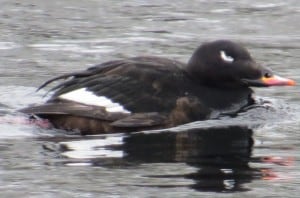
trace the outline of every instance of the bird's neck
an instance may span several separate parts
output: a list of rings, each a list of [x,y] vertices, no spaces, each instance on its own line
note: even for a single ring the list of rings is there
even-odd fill
[[[201,94],[201,98],[203,98],[205,104],[206,104],[212,108],[212,109],[224,111],[237,111],[246,106],[252,105],[254,102],[253,97],[252,99],[253,90],[247,87],[233,88],[235,89],[225,88],[215,88],[203,86]]]

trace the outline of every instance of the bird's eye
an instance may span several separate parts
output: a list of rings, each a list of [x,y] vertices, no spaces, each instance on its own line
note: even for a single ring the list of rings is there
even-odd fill
[[[222,60],[228,63],[232,63],[234,60],[235,59],[231,56],[226,54],[226,52],[222,50],[221,52],[220,50],[220,56]]]
[[[268,72],[267,71],[264,75],[265,78],[269,78],[272,77],[272,74]]]

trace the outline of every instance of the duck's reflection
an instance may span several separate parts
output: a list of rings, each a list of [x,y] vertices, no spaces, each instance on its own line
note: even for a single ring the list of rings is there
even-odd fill
[[[60,144],[60,153],[68,158],[61,163],[68,165],[79,165],[104,166],[109,168],[120,167],[134,166],[142,164],[151,164],[155,167],[155,164],[170,163],[170,170],[174,164],[181,166],[185,170],[167,171],[161,171],[155,168],[153,170],[158,170],[159,174],[144,172],[142,176],[150,178],[149,186],[144,183],[143,186],[168,187],[189,187],[199,191],[229,192],[250,190],[244,184],[249,183],[255,179],[275,179],[276,175],[271,168],[267,168],[263,163],[273,163],[272,161],[278,162],[280,159],[269,156],[266,157],[252,156],[253,140],[253,131],[245,126],[228,126],[224,127],[217,127],[190,129],[185,131],[175,132],[168,131],[158,132],[137,133],[125,135],[93,137],[71,141],[69,140],[64,142],[56,139]],[[161,181],[167,181],[170,183],[158,184],[150,181],[161,177]],[[185,182],[180,185],[169,181],[182,181],[182,178]]]
[[[138,159],[147,162],[177,162],[200,163],[202,164],[209,163],[213,160],[225,157],[232,159],[248,158],[250,156],[253,143],[252,134],[252,130],[246,127],[236,126],[229,126],[222,128],[194,129],[180,132],[172,132],[150,133],[146,134],[142,133],[133,134],[128,136],[124,139],[123,149],[127,154],[127,158]],[[228,160],[218,161],[226,164]]]
[[[194,184],[190,187],[202,191],[239,191],[246,190],[241,184],[249,182],[256,177],[261,177],[260,171],[249,167],[248,163],[250,159],[253,142],[252,135],[253,133],[251,129],[241,126],[230,126],[222,128],[196,129],[180,132],[169,132],[145,134],[133,134],[124,139],[123,149],[126,153],[126,160],[152,163],[165,162],[184,162],[190,165],[199,168],[197,172],[187,174],[179,175],[174,174],[170,175],[149,175],[149,177],[182,177],[194,180]]]

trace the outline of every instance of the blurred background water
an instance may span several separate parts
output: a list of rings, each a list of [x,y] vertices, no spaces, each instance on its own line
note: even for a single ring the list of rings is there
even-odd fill
[[[159,0],[130,0],[126,1],[90,0],[15,1],[1,0],[0,21],[0,110],[2,123],[0,125],[0,182],[1,196],[8,197],[176,197],[298,197],[300,178],[299,156],[300,146],[299,103],[300,99],[298,87],[283,87],[255,89],[257,96],[270,101],[270,108],[263,109],[258,112],[247,112],[234,118],[192,123],[175,128],[159,131],[93,136],[76,136],[63,131],[52,129],[45,129],[25,123],[15,111],[28,105],[45,101],[44,91],[35,92],[36,88],[44,81],[60,74],[83,69],[98,63],[119,58],[143,55],[154,55],[171,58],[186,62],[195,48],[203,42],[218,39],[230,39],[243,43],[250,51],[257,61],[271,68],[280,75],[292,78],[299,82],[300,78],[300,31],[299,26],[300,1],[294,0],[231,1],[215,0],[210,1],[198,0],[179,1]]]

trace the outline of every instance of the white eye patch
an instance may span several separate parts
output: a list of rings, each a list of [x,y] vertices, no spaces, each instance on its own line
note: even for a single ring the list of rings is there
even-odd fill
[[[220,52],[220,56],[222,59],[222,60],[226,62],[231,63],[234,61],[234,58],[226,54],[225,51],[221,50]]]

